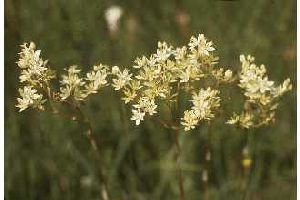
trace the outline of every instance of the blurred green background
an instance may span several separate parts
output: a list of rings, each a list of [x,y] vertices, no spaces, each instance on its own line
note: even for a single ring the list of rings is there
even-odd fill
[[[19,45],[26,41],[34,41],[42,52],[42,57],[49,60],[54,69],[61,71],[69,65],[78,64],[86,70],[95,63],[102,62],[110,65],[131,66],[134,57],[154,52],[158,40],[164,40],[176,46],[186,44],[191,36],[202,32],[215,43],[222,66],[229,66],[235,71],[239,66],[239,53],[250,53],[256,57],[257,63],[267,64],[271,80],[282,81],[289,76],[296,86],[296,0],[238,0],[234,1],[208,0],[121,0],[117,1],[99,0],[5,0],[5,195],[7,200],[14,199],[36,200],[41,199],[100,199],[99,186],[101,182],[97,173],[97,162],[81,127],[75,122],[70,122],[53,115],[29,110],[20,114],[15,107],[17,94],[19,71],[15,63],[18,58]],[[108,186],[113,200],[179,199],[176,177],[174,157],[174,141],[170,133],[150,120],[144,122],[138,128],[130,120],[130,110],[119,101],[118,94],[107,88],[91,98],[84,107],[84,111],[91,121],[96,136],[102,145],[103,167],[108,180]],[[210,140],[208,140],[208,125],[202,125],[191,134],[182,134],[180,140],[183,152],[182,164],[186,199],[242,199],[241,185],[244,181],[245,174],[241,165],[241,154],[246,134],[217,120],[210,130]],[[247,186],[248,198],[258,200],[296,199],[296,88],[283,99],[277,114],[277,122],[273,125],[252,131],[254,141],[251,150],[254,160],[250,173],[251,178]],[[112,5],[119,5],[124,10],[120,20],[118,33],[111,37],[104,16],[105,10]],[[204,153],[208,143],[211,150],[212,159],[209,165],[209,183],[205,185],[201,179],[204,164]],[[240,103],[232,101],[228,106],[241,107]]]

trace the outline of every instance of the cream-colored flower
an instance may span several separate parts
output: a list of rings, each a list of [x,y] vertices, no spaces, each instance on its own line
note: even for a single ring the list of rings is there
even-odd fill
[[[173,48],[172,46],[168,46],[166,42],[158,42],[158,47],[157,52],[154,56],[158,62],[165,61],[171,56],[173,52]]]
[[[135,121],[136,125],[139,125],[141,121],[145,120],[144,119],[145,113],[140,111],[139,109],[135,110],[132,110],[133,116],[132,114],[131,120]]]
[[[126,104],[134,100],[138,95],[138,89],[139,91],[142,87],[140,83],[140,81],[136,80],[131,80],[128,85],[124,88],[123,92],[124,96],[124,97],[121,99],[125,101],[125,105]]]
[[[144,67],[148,65],[149,61],[145,56],[140,57],[142,58],[137,58],[134,62],[136,65],[133,66],[133,68],[137,68],[138,69],[142,67]]]
[[[199,34],[197,38],[196,37],[192,37],[189,44],[188,44],[191,51],[197,52],[200,56],[206,55],[207,57],[210,53],[211,52],[215,50],[214,46],[213,48],[213,44],[210,40],[210,42],[207,42],[206,37],[205,39],[204,34]]]
[[[193,110],[188,110],[184,112],[184,117],[181,119],[184,120],[180,123],[185,126],[185,130],[188,131],[186,130],[194,129],[197,124],[201,121],[204,120],[209,120],[213,118],[214,116],[214,112],[220,105],[220,97],[218,97],[219,91],[217,90],[213,90],[210,88],[206,88],[208,89],[200,89],[199,93],[194,93],[191,100],[193,104],[192,109]]]
[[[116,74],[120,73],[120,70],[118,66],[113,66],[112,69],[112,74],[114,75],[118,75]]]
[[[238,114],[234,113],[230,120],[229,120],[225,123],[230,124],[237,124],[244,128],[251,128],[254,124],[254,120],[253,122],[254,116],[252,113],[248,112],[244,112],[240,115],[236,115]]]
[[[190,79],[191,73],[188,67],[185,71],[181,71],[180,74],[179,79],[180,77],[180,82],[185,83],[189,81]]]
[[[249,128],[253,126],[254,122],[253,121],[254,115],[252,113],[248,112],[245,112],[241,114],[240,117],[239,122],[241,126],[245,128]]]
[[[218,68],[220,69],[212,70],[212,74],[218,81],[223,82],[232,82],[233,80],[233,72],[230,70],[226,70],[225,73],[223,68]]]
[[[291,85],[290,80],[289,78],[287,79],[273,91],[274,98],[275,97],[279,97],[281,96],[288,91],[290,91],[292,88],[292,83]]]
[[[230,70],[226,70],[224,74],[224,79],[228,81],[232,79],[233,72]]]
[[[276,87],[274,81],[270,81],[267,75],[267,71],[265,66],[263,65],[258,66],[252,62],[256,59],[253,56],[249,55],[247,57],[241,54],[240,59],[242,68],[239,77],[239,86],[242,90],[244,95],[246,98],[245,104],[245,108],[240,115],[235,114],[231,119],[226,122],[229,124],[237,124],[245,128],[258,127],[264,125],[266,125],[275,120],[275,111],[278,105],[278,98],[288,91],[292,89],[292,87],[290,83],[290,79],[286,79],[282,84]]]
[[[240,118],[240,116],[235,113],[233,113],[233,115],[229,120],[228,119],[226,123],[229,124],[234,125],[232,124],[237,124],[239,122]]]
[[[121,99],[125,101],[125,105],[126,104],[132,101],[137,97],[137,93],[136,91],[129,88],[125,88],[123,92],[124,93],[124,97]]]
[[[18,104],[15,106],[18,107],[20,112],[30,107],[40,109],[40,110],[44,109],[43,104],[47,99],[43,99],[43,95],[38,93],[37,91],[47,91],[47,95],[51,93],[51,89],[48,84],[51,79],[55,78],[55,74],[54,71],[50,70],[47,65],[48,61],[41,58],[41,50],[36,50],[36,45],[32,42],[28,43],[30,44],[24,43],[21,47],[21,51],[19,54],[19,60],[16,62],[21,71],[19,76],[20,82],[24,85],[23,88],[20,88],[19,91],[21,98],[17,98]]]
[[[85,83],[82,78],[79,77],[79,75],[80,71],[76,65],[72,65],[74,66],[70,66],[68,70],[67,69],[68,74],[66,75],[62,75],[62,80],[60,81],[61,85],[60,90],[60,96],[62,100],[65,100],[71,96],[72,96],[77,100],[83,100],[87,96],[84,92],[82,86],[86,84]]]
[[[184,130],[187,131],[188,131],[195,128],[199,121],[198,116],[195,112],[194,110],[188,110],[184,111],[184,117],[182,119],[181,123],[184,127]]]
[[[130,74],[128,69],[124,69],[123,72],[116,66],[112,68],[112,74],[116,75],[118,77],[114,79],[112,79],[113,83],[112,86],[116,89],[114,90],[119,90],[123,88],[124,86],[128,84],[130,80],[132,80],[131,78],[132,74]]]
[[[107,85],[107,80],[106,80],[108,73],[108,67],[101,64],[93,67],[93,70],[87,73],[85,80],[87,81],[87,85],[86,83],[85,87],[87,95],[97,93],[99,89]]]
[[[180,62],[186,59],[187,57],[187,52],[188,54],[187,48],[188,47],[184,46],[180,48],[176,48],[176,50],[174,52],[175,59]]]
[[[126,80],[121,76],[122,72],[118,67],[113,67],[112,74],[117,77],[112,79],[114,90],[122,90],[124,95],[122,98],[126,104],[130,102],[134,110],[138,110],[142,113],[152,115],[157,112],[158,102],[163,102],[170,105],[178,101],[177,97],[180,92],[186,92],[191,95],[193,91],[201,91],[193,96],[193,104],[192,111],[187,113],[182,123],[191,129],[202,120],[209,120],[214,117],[214,112],[219,106],[219,99],[217,90],[212,90],[209,88],[206,90],[197,88],[196,82],[211,76],[215,64],[219,61],[212,53],[215,49],[212,42],[208,41],[201,33],[197,38],[192,37],[189,44],[189,49],[185,46],[179,48],[175,48],[165,42],[158,42],[158,46],[156,53],[152,54],[148,57],[143,56],[136,59],[133,66],[132,75]],[[232,71],[222,71],[222,80],[229,82],[232,80]],[[134,81],[138,81],[138,87],[134,88],[129,85]],[[197,117],[192,120],[188,121],[193,114]],[[205,98],[206,92],[208,96]],[[199,102],[197,98],[201,99]]]
[[[46,59],[45,61],[40,57],[41,51],[42,50],[36,50],[36,45],[32,42],[28,43],[30,44],[24,43],[21,47],[21,51],[19,54],[20,58],[17,62],[17,64],[21,70],[21,74],[19,78],[21,83],[26,82],[26,83],[34,85],[39,84],[39,85],[51,79],[55,78],[54,74],[47,66],[48,61]]]
[[[149,97],[141,97],[138,102],[139,103],[132,106],[135,108],[141,110],[145,113],[148,113],[149,115],[153,115],[153,114],[158,112],[156,111],[157,105],[155,103],[154,99],[150,99]]]
[[[46,100],[44,99],[42,94],[37,93],[37,90],[32,88],[31,86],[24,86],[22,90],[22,88],[19,89],[19,91],[21,98],[17,98],[18,104],[15,106],[19,108],[19,112],[21,112],[25,110],[30,107],[35,108],[37,108],[42,110],[44,109],[43,104]]]

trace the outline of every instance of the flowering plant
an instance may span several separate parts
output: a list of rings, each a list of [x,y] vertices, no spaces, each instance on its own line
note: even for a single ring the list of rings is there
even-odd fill
[[[191,94],[193,106],[191,110],[186,110],[183,115],[180,124],[172,125],[164,124],[170,128],[178,129],[180,125],[183,125],[185,131],[193,129],[203,120],[211,120],[220,105],[219,91],[217,85],[220,83],[228,83],[233,82],[232,71],[221,68],[215,69],[219,59],[214,54],[215,49],[212,42],[207,40],[202,33],[197,38],[193,36],[187,46],[176,48],[164,42],[159,42],[157,52],[147,57],[143,56],[134,61],[135,65],[130,70],[125,68],[123,72],[116,66],[112,68],[112,74],[116,76],[113,80],[112,86],[117,90],[121,90],[124,96],[123,97],[124,102],[132,104],[132,115],[131,120],[135,121],[137,126],[148,115],[152,116],[157,113],[159,103],[166,105],[172,112],[172,108],[177,109],[176,113],[180,112],[178,106],[180,93]],[[213,82],[211,85],[204,88],[199,86],[200,81],[202,83],[209,80]],[[132,74],[128,71],[134,71]]]
[[[270,81],[267,75],[267,71],[264,65],[257,66],[254,62],[254,57],[240,55],[241,69],[234,74],[230,69],[225,69],[217,66],[219,58],[215,55],[215,46],[202,33],[196,37],[191,37],[188,45],[176,48],[164,42],[159,42],[156,52],[148,57],[144,56],[135,59],[134,64],[131,68],[124,68],[116,66],[111,67],[101,64],[96,65],[83,76],[79,67],[75,65],[70,66],[58,81],[56,72],[50,68],[48,61],[41,58],[41,51],[36,49],[36,45],[32,42],[21,45],[20,57],[17,64],[21,71],[19,78],[22,86],[19,90],[20,96],[17,100],[17,107],[20,113],[29,108],[45,111],[49,111],[67,118],[88,124],[87,136],[94,150],[98,151],[99,147],[93,136],[90,122],[84,115],[80,108],[81,102],[86,101],[89,95],[98,93],[104,87],[110,86],[116,91],[121,92],[124,103],[131,105],[132,115],[131,119],[137,125],[150,116],[158,115],[158,120],[164,127],[174,130],[177,153],[178,184],[180,191],[181,199],[184,199],[184,194],[180,164],[181,150],[178,137],[181,130],[188,131],[195,129],[201,122],[213,120],[222,108],[222,103],[227,99],[221,99],[221,84],[236,85],[240,88],[245,98],[244,107],[240,114],[235,114],[225,123],[234,124],[246,129],[259,127],[273,122],[275,118],[275,112],[278,106],[279,98],[292,88],[289,78],[276,87],[274,81]],[[53,105],[54,101],[74,109],[74,115],[67,116]],[[182,95],[188,96],[192,107],[188,109],[182,107]],[[159,113],[163,111],[165,106],[170,114],[170,120],[162,119]],[[108,199],[105,183],[101,190],[103,199]],[[53,84],[54,80],[60,84],[59,90],[56,90]],[[204,181],[208,178],[207,171],[204,171]],[[249,166],[252,160],[248,159],[245,165]],[[210,152],[208,157],[210,161]]]

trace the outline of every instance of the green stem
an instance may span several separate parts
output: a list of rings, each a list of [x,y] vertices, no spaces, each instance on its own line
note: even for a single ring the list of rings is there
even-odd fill
[[[177,129],[175,129],[175,135],[176,153],[176,161],[177,175],[178,185],[180,193],[180,200],[184,200],[185,198],[185,196],[183,184],[183,179],[181,165],[181,149],[179,140],[180,128],[179,130],[180,124],[180,85],[180,81],[177,85],[177,97],[176,99],[175,118],[173,118],[175,124],[179,124],[177,125]]]
[[[244,167],[244,180],[243,187],[244,185],[243,194],[243,198],[241,199],[245,200],[249,199],[249,196],[251,196],[251,192],[252,191],[248,190],[251,180],[251,176],[250,172],[251,166],[250,166],[247,168]],[[253,161],[252,151],[254,139],[253,131],[248,130],[246,133],[247,135],[247,141],[246,148],[248,149],[248,153],[247,158],[248,157]],[[243,155],[244,157],[245,157],[245,155]]]
[[[68,105],[76,109],[80,116],[70,116],[60,112],[59,110],[55,109],[51,102],[52,101],[52,97],[51,92],[49,88],[49,85],[47,85],[47,91],[46,89],[49,98],[51,109],[50,113],[57,114],[65,119],[73,121],[77,121],[79,123],[85,124],[87,127],[86,135],[88,139],[90,144],[96,155],[96,158],[99,166],[98,167],[99,172],[100,176],[100,180],[102,181],[101,192],[101,196],[103,200],[109,200],[108,189],[107,184],[107,180],[103,172],[102,166],[101,152],[99,146],[96,141],[94,137],[93,131],[90,120],[85,116],[80,107],[76,104],[77,102],[74,103],[66,102],[67,104]]]
[[[210,149],[211,143],[210,145],[211,137],[211,125],[209,121],[208,123],[207,140],[207,141],[205,149],[205,159],[204,163],[205,161],[204,167],[206,168],[203,170],[206,170],[207,176],[206,180],[202,180],[204,181],[204,199],[207,200],[209,199],[209,192],[208,188],[209,188],[208,182],[209,178],[209,168],[211,157],[211,153]]]
[[[101,195],[103,200],[108,200],[110,199],[109,196],[107,184],[107,180],[103,172],[102,165],[103,167],[103,164],[101,154],[102,153],[99,147],[100,146],[96,141],[94,137],[93,131],[90,120],[86,117],[81,109],[78,105],[74,105],[75,109],[78,111],[82,118],[83,118],[82,123],[87,125],[87,130],[86,135],[92,147],[96,154],[96,158],[98,163],[98,168],[100,176],[100,180],[102,181],[101,191]]]
[[[178,185],[180,193],[180,200],[184,200],[184,193],[183,180],[181,166],[181,149],[179,141],[179,137],[180,131],[178,128],[176,131],[175,129],[175,135],[176,151],[176,165],[177,175]]]

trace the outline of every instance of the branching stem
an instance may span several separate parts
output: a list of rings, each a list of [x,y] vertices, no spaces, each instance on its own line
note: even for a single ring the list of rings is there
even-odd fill
[[[99,147],[101,146],[96,142],[96,141],[94,137],[93,131],[90,120],[87,118],[81,109],[80,106],[76,105],[74,105],[74,108],[78,111],[82,118],[82,123],[86,124],[87,126],[87,130],[86,135],[92,147],[92,148],[95,152],[97,161],[98,161],[98,166],[100,177],[101,182],[102,180],[101,189],[101,196],[103,200],[109,200],[109,196],[107,184],[107,180],[104,173],[102,168],[103,164],[101,154],[102,153]]]
[[[81,109],[80,106],[75,104],[76,102],[75,103],[71,103],[67,101],[66,100],[67,105],[73,108],[78,112],[79,116],[73,115],[67,115],[54,108],[50,101],[51,110],[45,110],[53,114],[56,114],[65,119],[72,121],[76,121],[83,124],[87,126],[87,128],[86,135],[93,150],[94,150],[98,164],[97,163],[100,176],[100,180],[102,181],[101,186],[101,196],[103,200],[110,200],[109,196],[107,184],[107,180],[103,172],[102,168],[103,164],[101,155],[100,146],[97,142],[94,137],[92,126],[90,121],[85,115]],[[48,92],[48,95],[51,100],[51,94],[52,93]]]

